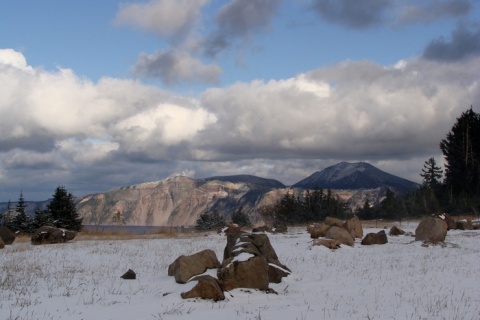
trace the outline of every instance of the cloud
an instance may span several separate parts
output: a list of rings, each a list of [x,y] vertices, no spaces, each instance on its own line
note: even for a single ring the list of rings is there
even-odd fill
[[[417,1],[414,4],[405,6],[400,8],[397,18],[398,22],[405,24],[414,23],[432,22],[439,19],[452,17],[455,18],[465,16],[472,10],[472,6],[469,0],[446,0],[442,1],[434,0],[430,1],[425,1],[419,5]]]
[[[243,42],[247,41],[255,34],[266,30],[269,26],[270,21],[273,19],[282,1],[283,0],[252,0],[248,1],[238,0],[233,0],[221,8],[216,16],[215,21],[217,25],[216,30],[205,39],[204,44],[206,53],[211,56],[214,56],[226,48],[231,46],[238,41]]]
[[[177,50],[175,51],[161,51],[151,55],[141,54],[139,59],[132,69],[135,75],[148,78],[157,78],[167,85],[176,85],[184,83],[208,83],[213,84],[217,83],[222,70],[216,63],[208,64],[203,64],[200,60],[193,57],[186,51]]]
[[[174,40],[182,39],[188,36],[200,18],[200,10],[209,0],[153,0],[146,3],[134,3],[121,5],[114,22],[117,25],[131,25],[143,30],[152,32],[163,38]]]
[[[453,31],[449,41],[444,39],[443,37],[433,40],[428,44],[423,53],[423,57],[430,60],[450,62],[458,61],[467,58],[480,56],[480,28],[473,30],[468,29],[465,25],[460,25]]]
[[[67,68],[49,71],[29,66],[21,53],[0,51],[0,156],[0,190],[8,189],[36,192],[46,188],[49,195],[58,184],[64,184],[78,194],[103,191],[111,187],[161,179],[175,172],[187,172],[203,177],[221,174],[247,173],[277,179],[285,183],[293,183],[316,171],[340,161],[368,161],[397,174],[418,165],[419,161],[439,154],[439,141],[444,138],[458,116],[473,104],[476,112],[480,112],[475,102],[480,101],[479,75],[480,57],[473,56],[469,59],[447,64],[423,57],[401,61],[392,66],[384,66],[368,61],[349,61],[299,74],[291,78],[263,81],[239,82],[224,88],[210,88],[197,97],[174,94],[135,81],[105,78],[95,83],[80,77]],[[31,186],[27,191],[25,181]]]
[[[339,24],[350,28],[361,29],[365,29],[379,24],[384,21],[386,12],[393,6],[393,0],[371,0],[361,1],[339,0],[312,0],[312,6],[315,12],[323,19],[330,23]]]

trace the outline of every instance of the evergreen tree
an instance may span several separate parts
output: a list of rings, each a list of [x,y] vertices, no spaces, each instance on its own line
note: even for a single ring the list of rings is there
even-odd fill
[[[438,168],[435,160],[434,157],[430,157],[424,164],[424,169],[423,167],[422,172],[420,175],[423,179],[423,186],[428,187],[434,189],[438,188],[441,184],[440,180],[438,179],[442,178],[443,172],[439,166]]]
[[[53,226],[53,220],[51,215],[49,211],[47,210],[42,210],[38,208],[35,209],[35,210],[33,222],[35,229],[39,228],[43,226]]]
[[[196,222],[195,229],[200,230],[211,230],[221,228],[225,226],[226,225],[224,217],[216,210],[212,213],[206,211],[202,214],[200,216],[197,220]]]
[[[463,195],[469,197],[480,194],[480,115],[476,113],[470,108],[459,117],[449,133],[447,135],[445,139],[441,140],[440,147],[444,156],[446,161],[445,168],[445,184],[449,193],[453,196]]]
[[[251,226],[251,222],[249,217],[248,216],[248,215],[243,212],[243,207],[240,207],[232,216],[232,222],[241,226],[247,227]]]
[[[54,226],[71,230],[76,231],[80,231],[82,227],[82,220],[76,210],[74,199],[72,194],[66,190],[64,186],[58,186],[55,191],[53,198],[49,205],[47,206],[47,210],[51,216],[53,221]]]
[[[21,191],[18,202],[17,203],[15,207],[15,215],[12,220],[11,225],[13,231],[29,233],[33,232],[32,227],[32,220],[27,215],[25,209],[27,206],[23,197],[23,192]]]

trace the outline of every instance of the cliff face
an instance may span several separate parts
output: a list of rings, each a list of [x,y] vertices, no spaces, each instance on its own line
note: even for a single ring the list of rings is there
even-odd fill
[[[211,211],[217,209],[227,216],[232,214],[237,206],[242,205],[247,213],[255,204],[257,198],[262,196],[262,192],[252,199],[246,202],[245,197],[255,189],[244,183],[234,183],[216,180],[210,181],[197,180],[186,177],[173,177],[165,180],[116,189],[100,194],[88,196],[79,201],[77,205],[78,212],[83,218],[83,223],[93,225],[105,225],[114,224],[114,217],[119,213],[122,220],[128,225],[171,226],[194,225],[199,216],[207,210]]]

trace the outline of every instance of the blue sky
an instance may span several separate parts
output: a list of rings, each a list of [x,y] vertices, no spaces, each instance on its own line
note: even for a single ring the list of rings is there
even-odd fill
[[[419,182],[424,161],[433,156],[443,163],[438,145],[461,113],[471,106],[478,112],[480,63],[480,2],[471,0],[410,1],[388,0],[235,0],[65,1],[61,0],[39,1],[0,1],[0,94],[0,200],[16,200],[21,189],[27,200],[41,200],[49,197],[57,185],[63,184],[77,196],[104,191],[113,187],[161,179],[179,173],[199,178],[216,175],[250,174],[277,179],[286,184],[294,183],[319,170],[341,161],[367,161],[385,171]]]

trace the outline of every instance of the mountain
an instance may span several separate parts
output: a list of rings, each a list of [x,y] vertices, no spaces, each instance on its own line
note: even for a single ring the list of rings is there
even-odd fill
[[[420,186],[416,183],[388,173],[381,170],[365,162],[352,163],[342,162],[341,163],[328,167],[321,171],[316,172],[304,179],[294,184],[292,188],[315,189],[345,189],[349,190],[362,189],[390,188],[400,193],[405,193],[414,190]]]
[[[203,179],[194,179],[187,177],[179,176],[158,181],[113,189],[107,192],[88,196],[80,200],[77,205],[78,212],[84,218],[83,223],[93,225],[113,224],[113,218],[119,211],[126,225],[169,226],[178,226],[195,225],[196,221],[201,214],[207,211],[211,212],[216,210],[228,218],[239,208],[243,207],[244,212],[250,214],[253,222],[258,220],[254,212],[256,207],[264,197],[264,195],[277,187],[284,188],[285,186],[278,181],[245,175],[238,176],[226,176]]]

